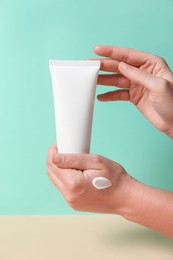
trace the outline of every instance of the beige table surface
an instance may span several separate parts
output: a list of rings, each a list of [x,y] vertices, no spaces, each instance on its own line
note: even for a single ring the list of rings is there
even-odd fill
[[[170,239],[163,236],[138,225],[129,222],[118,216],[108,215],[95,215],[85,216],[78,215],[74,216],[0,216],[0,260],[72,260],[151,260],[173,260],[173,239]]]

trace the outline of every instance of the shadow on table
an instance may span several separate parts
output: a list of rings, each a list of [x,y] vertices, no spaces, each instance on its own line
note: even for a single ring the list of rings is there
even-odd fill
[[[153,231],[146,228],[141,230],[142,229],[136,230],[138,229],[130,230],[126,230],[128,231],[123,230],[117,234],[116,230],[115,229],[109,230],[109,234],[108,231],[102,238],[103,241],[104,239],[104,243],[111,245],[115,244],[128,245],[140,245],[144,244],[147,245],[160,247],[164,248],[166,247],[172,250],[173,253],[173,239],[167,237]]]

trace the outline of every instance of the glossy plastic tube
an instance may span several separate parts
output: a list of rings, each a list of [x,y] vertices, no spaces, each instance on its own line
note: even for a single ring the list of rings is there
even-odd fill
[[[97,78],[100,66],[100,61],[66,61],[50,60],[49,65],[51,74],[53,89],[54,101],[55,117],[56,129],[56,133],[58,152],[63,153],[89,153],[90,149],[90,144],[92,124],[93,112]]]

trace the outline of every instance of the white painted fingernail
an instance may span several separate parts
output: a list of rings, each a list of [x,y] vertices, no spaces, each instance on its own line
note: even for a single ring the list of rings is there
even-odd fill
[[[112,184],[110,180],[104,177],[97,177],[95,178],[94,178],[92,182],[93,186],[97,189],[104,189],[109,187],[113,185]]]

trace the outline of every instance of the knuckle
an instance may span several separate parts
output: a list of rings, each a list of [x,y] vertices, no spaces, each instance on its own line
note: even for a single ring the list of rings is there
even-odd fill
[[[72,154],[69,159],[69,163],[72,168],[75,167],[76,161],[77,159],[75,155],[73,154]]]
[[[169,82],[165,79],[161,79],[160,89],[159,87],[159,89],[161,93],[164,93],[170,90],[170,86],[171,87]]]
[[[93,163],[96,164],[100,164],[102,161],[102,157],[99,155],[98,154],[94,154],[91,158]]]
[[[75,194],[71,193],[70,193],[66,196],[66,200],[69,206],[73,208],[75,207],[77,200],[77,196]]]
[[[71,203],[73,204],[68,204],[70,207],[76,211],[81,211],[81,207],[76,203]]]
[[[73,181],[70,181],[68,189],[71,191],[69,192],[73,192],[71,193],[76,192],[79,190],[80,186],[78,183],[72,180]]]
[[[163,57],[159,56],[157,56],[159,62],[163,65],[164,64],[165,66],[166,63],[165,59]]]
[[[81,207],[77,204],[70,206],[76,211],[81,211]]]

